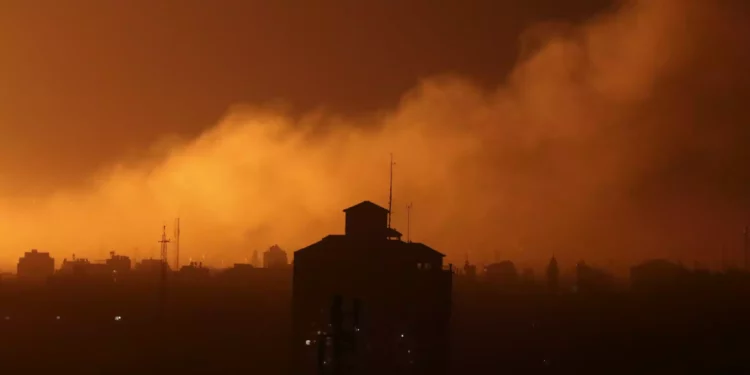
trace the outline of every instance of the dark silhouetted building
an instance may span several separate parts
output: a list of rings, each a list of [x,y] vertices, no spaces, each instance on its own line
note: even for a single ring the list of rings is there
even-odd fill
[[[126,256],[122,255],[118,255],[114,252],[110,252],[110,258],[106,260],[106,264],[110,270],[118,274],[122,274],[126,273],[130,271],[132,266],[130,258]]]
[[[32,282],[43,282],[53,275],[55,271],[54,260],[49,253],[42,253],[33,248],[30,252],[26,252],[22,258],[20,258],[17,267],[17,276],[19,281]]]
[[[268,250],[263,253],[263,267],[276,269],[281,268],[285,268],[289,267],[288,257],[285,251],[281,249],[278,245],[273,245]]]
[[[653,291],[672,290],[676,288],[682,287],[687,278],[689,271],[680,265],[663,259],[657,259],[648,261],[632,267],[630,273],[631,284],[633,289],[639,291]]]
[[[519,280],[519,274],[516,267],[512,261],[501,261],[501,262],[490,264],[485,267],[485,276],[488,281],[492,283],[504,286],[514,286],[518,284]]]
[[[56,276],[69,279],[72,278],[96,278],[100,280],[108,280],[113,279],[112,269],[106,263],[93,263],[84,258],[74,258],[71,260],[64,259],[62,264]]]
[[[197,281],[206,280],[210,277],[210,273],[209,268],[203,267],[202,262],[190,262],[188,265],[182,266],[178,272],[178,276],[179,276],[181,280],[190,281]]]
[[[135,270],[141,272],[161,272],[163,263],[164,262],[160,259],[148,258],[150,259],[143,259],[135,265]]]
[[[448,357],[449,323],[451,312],[452,269],[443,267],[444,255],[421,243],[403,242],[399,232],[388,227],[388,210],[366,201],[345,210],[346,222],[344,235],[330,235],[315,243],[294,253],[293,280],[293,356],[295,375],[317,374],[318,356],[315,341],[319,331],[328,331],[333,296],[340,296],[345,300],[359,299],[359,320],[353,330],[356,334],[358,346],[350,349],[354,358],[349,361],[359,374],[409,373],[414,374],[445,374],[448,370]],[[336,365],[326,360],[325,366]],[[343,309],[350,312],[352,307]]]
[[[550,260],[546,270],[548,291],[552,293],[557,293],[559,290],[559,268],[558,263],[554,255]]]
[[[533,268],[527,267],[523,269],[521,276],[521,281],[525,284],[530,284],[530,285],[535,283],[535,276]]]
[[[167,273],[171,273],[171,270],[168,264],[166,264],[160,259],[148,258],[150,259],[143,259],[135,265],[134,269],[134,273],[137,277],[142,278],[150,279],[163,277],[163,272],[166,268]]]
[[[467,258],[465,262],[464,269],[463,268],[465,277],[470,280],[475,280],[477,276],[477,272],[476,267],[475,265],[470,264],[468,258]]]
[[[614,277],[602,269],[597,268],[587,265],[584,261],[577,263],[576,270],[576,288],[578,292],[585,293],[599,293],[612,291],[614,287]]]

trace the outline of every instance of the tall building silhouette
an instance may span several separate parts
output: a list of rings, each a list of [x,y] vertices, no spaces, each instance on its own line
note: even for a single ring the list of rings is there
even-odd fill
[[[314,341],[329,329],[332,297],[359,301],[357,325],[352,330],[357,337],[348,341],[358,342],[356,355],[350,357],[346,366],[360,374],[404,373],[413,374],[447,374],[449,322],[451,311],[452,268],[443,266],[444,255],[421,243],[401,241],[398,231],[388,227],[388,210],[366,200],[345,210],[345,235],[328,235],[318,242],[295,252],[293,267],[293,350],[294,374],[334,373],[337,360],[317,362],[319,347]],[[344,307],[342,314],[354,307]]]
[[[110,258],[106,260],[106,264],[113,272],[121,274],[126,273],[130,271],[132,266],[131,259],[127,256],[116,254],[113,250],[110,254]]]
[[[519,274],[515,265],[512,261],[506,260],[488,265],[485,268],[485,276],[487,280],[495,284],[508,287],[517,285],[520,278]]]
[[[287,253],[283,250],[277,245],[273,245],[268,250],[263,253],[263,267],[275,269],[288,267],[288,258]]]
[[[550,260],[546,271],[548,291],[552,293],[557,293],[559,290],[559,268],[558,263],[554,255]]]
[[[20,258],[17,267],[17,275],[20,281],[31,282],[45,282],[48,278],[54,274],[54,258],[51,257],[49,253],[38,252],[36,249],[32,249],[30,252],[26,252],[22,258]]]

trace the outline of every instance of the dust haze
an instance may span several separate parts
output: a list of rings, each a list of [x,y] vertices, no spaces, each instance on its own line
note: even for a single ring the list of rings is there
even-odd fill
[[[413,203],[410,230],[412,240],[426,243],[447,254],[451,262],[462,263],[466,255],[476,262],[489,262],[498,257],[536,265],[554,254],[569,263],[583,258],[600,265],[619,265],[657,256],[716,265],[722,245],[739,254],[742,228],[747,220],[749,176],[747,95],[749,63],[747,5],[739,1],[647,0],[626,3],[581,25],[542,24],[531,27],[521,36],[522,54],[505,84],[489,91],[457,76],[429,78],[404,95],[399,107],[354,118],[322,112],[293,117],[277,105],[251,104],[234,106],[219,124],[195,140],[166,142],[168,151],[152,159],[115,165],[90,179],[84,188],[43,196],[1,202],[0,262],[9,267],[30,247],[52,252],[58,261],[71,255],[101,260],[112,250],[142,258],[157,257],[162,224],[171,236],[174,217],[182,218],[181,260],[199,259],[216,266],[246,261],[254,251],[276,244],[293,251],[332,233],[343,232],[343,208],[367,199],[387,207],[389,152],[395,154],[393,225],[407,235],[406,204]]]

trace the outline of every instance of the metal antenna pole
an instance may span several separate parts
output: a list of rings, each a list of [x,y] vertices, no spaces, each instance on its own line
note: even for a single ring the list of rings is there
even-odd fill
[[[170,241],[166,236],[166,225],[163,226],[163,231],[161,240],[157,242],[161,243],[161,254],[160,252],[162,262],[168,265],[168,251],[167,244],[172,241]]]
[[[168,259],[167,244],[171,241],[166,238],[166,225],[163,225],[163,231],[161,241],[157,241],[161,244],[161,275],[160,298],[161,305],[162,311],[161,310],[162,315],[165,307],[166,297],[166,284],[168,265]]]

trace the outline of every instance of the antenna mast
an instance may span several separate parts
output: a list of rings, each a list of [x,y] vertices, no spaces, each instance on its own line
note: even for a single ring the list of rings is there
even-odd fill
[[[163,226],[163,231],[161,240],[157,242],[161,243],[161,259],[164,264],[168,264],[168,253],[167,246],[169,242],[171,242],[166,236],[166,225]]]
[[[175,245],[176,260],[175,269],[178,270],[180,269],[180,258],[179,260],[180,252],[179,242],[180,236],[180,218],[176,218],[175,221],[175,227],[174,231]]]
[[[393,160],[393,155],[391,152],[390,157],[390,177],[389,196],[388,217],[388,228],[391,228],[391,218],[392,204],[393,182],[393,165],[394,167],[395,163]]]
[[[407,242],[410,243],[411,243],[410,236],[410,214],[412,206],[412,202],[407,205]]]
[[[161,241],[157,241],[161,244],[161,276],[160,295],[160,299],[161,307],[160,314],[164,314],[164,310],[166,301],[166,285],[167,281],[168,261],[168,257],[167,246],[170,241],[166,236],[166,225],[163,225],[163,231]],[[164,315],[160,315],[161,318]]]

